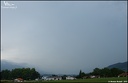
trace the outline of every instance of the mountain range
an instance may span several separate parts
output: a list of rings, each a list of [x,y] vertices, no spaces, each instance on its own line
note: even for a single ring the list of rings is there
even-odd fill
[[[113,64],[108,66],[107,68],[111,69],[112,68],[116,68],[120,69],[124,71],[128,71],[127,67],[128,63],[128,61],[125,62]]]
[[[31,68],[33,67],[25,63],[17,63],[5,60],[1,60],[1,70],[5,70],[6,69],[11,70],[15,68],[20,68],[27,67]],[[116,68],[120,69],[124,71],[127,71],[127,67],[128,61],[125,62],[113,64],[108,66],[109,67],[106,67],[111,69],[112,68]],[[39,73],[43,74],[47,74],[47,72],[45,72],[38,68],[35,69],[37,69]],[[34,68],[35,68],[35,67],[34,66]]]
[[[26,64],[24,63],[16,63],[11,61],[5,60],[1,60],[1,70],[5,70],[6,69],[11,70],[15,68],[21,68],[26,67]]]
[[[28,64],[24,63],[18,63],[6,60],[1,60],[1,70],[5,70],[6,69],[11,70],[17,68],[29,68],[27,67],[32,68],[36,68],[37,71],[42,74],[44,73],[48,73],[46,72],[45,72],[38,68]]]

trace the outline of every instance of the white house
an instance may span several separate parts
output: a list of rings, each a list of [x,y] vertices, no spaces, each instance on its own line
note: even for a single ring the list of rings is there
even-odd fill
[[[37,81],[40,79],[38,78],[34,79]]]
[[[77,78],[69,76],[68,76],[67,75],[66,80],[75,80]]]
[[[47,77],[46,81],[47,80],[54,80],[54,78],[52,77]]]
[[[90,76],[90,78],[96,78],[96,76],[92,75],[94,76]]]
[[[46,80],[47,76],[44,76],[43,75],[42,80]]]
[[[54,80],[62,80],[62,77],[60,76],[56,76],[55,75]]]
[[[50,77],[46,76],[41,78],[43,79],[41,80],[62,80],[62,77],[58,76],[48,76]]]

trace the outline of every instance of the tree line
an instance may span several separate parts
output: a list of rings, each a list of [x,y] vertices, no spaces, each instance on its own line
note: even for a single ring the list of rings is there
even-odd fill
[[[78,74],[77,78],[82,78],[86,76],[90,76],[93,75],[103,77],[116,77],[120,74],[126,72],[117,68],[113,68],[111,69],[107,68],[99,69],[101,68],[96,68],[92,71],[94,72],[87,73],[87,74],[83,72],[80,70],[79,75]]]
[[[9,70],[5,69],[7,70],[3,70],[0,72],[1,76],[1,80],[13,80],[17,78],[23,78],[25,80],[33,80],[40,77],[40,74],[34,69],[36,68],[14,68],[16,69]]]
[[[39,74],[40,73],[36,71],[35,68],[14,68],[16,69],[9,70],[5,69],[7,70],[3,70],[0,72],[1,76],[1,80],[13,80],[17,78],[23,78],[25,80],[36,80],[34,79],[39,78],[42,76]],[[87,77],[95,75],[95,76],[106,77],[116,77],[120,74],[125,72],[124,71],[117,68],[113,68],[111,69],[107,68],[99,69],[101,68],[96,68],[92,71],[94,72],[86,73],[81,71],[83,70],[80,70],[79,74],[75,77],[79,79],[80,79],[84,77]],[[61,77],[63,78],[61,79],[66,79],[66,75],[65,75]]]

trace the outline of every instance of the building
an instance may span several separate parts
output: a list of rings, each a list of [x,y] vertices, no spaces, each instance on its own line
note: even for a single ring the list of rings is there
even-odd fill
[[[126,71],[125,73],[119,74],[118,77],[127,77],[128,75],[128,73]]]
[[[71,76],[67,76],[66,79],[67,80],[75,80],[76,78]]]
[[[60,76],[46,76],[42,77],[42,80],[62,80],[62,77]]]
[[[21,82],[25,81],[21,78],[18,78],[14,79],[14,82]]]

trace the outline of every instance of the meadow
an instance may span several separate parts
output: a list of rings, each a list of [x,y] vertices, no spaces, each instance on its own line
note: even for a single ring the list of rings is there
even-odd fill
[[[98,82],[103,83],[101,82],[110,83],[128,83],[127,79],[128,81],[127,77],[119,77],[121,78],[116,77],[113,77],[109,78],[99,78],[87,79],[83,79],[69,80],[61,80],[47,81],[41,81],[43,80],[38,81],[32,80],[34,81],[26,81],[23,83],[91,83],[89,82],[93,83],[97,83],[95,82],[100,83]],[[14,83],[12,81],[8,80],[1,80],[1,83],[8,83],[6,82]]]

